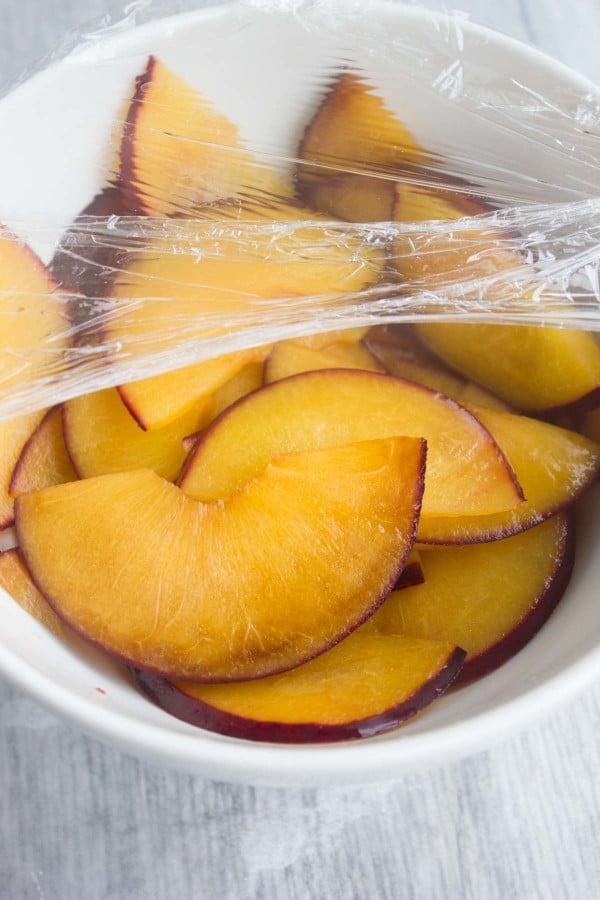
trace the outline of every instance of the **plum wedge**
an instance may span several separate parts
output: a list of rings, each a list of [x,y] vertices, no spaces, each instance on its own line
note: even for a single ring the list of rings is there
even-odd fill
[[[64,337],[69,322],[66,302],[58,293],[57,285],[43,263],[30,248],[0,224],[0,313],[2,346],[8,350],[0,355],[0,385],[4,393],[9,393],[11,388],[22,388],[24,384],[49,373],[46,369],[52,360],[64,351],[66,341]],[[31,347],[37,351],[35,358],[31,354]]]
[[[226,501],[205,504],[187,497],[180,489],[147,470],[102,476],[21,496],[15,503],[18,540],[32,578],[57,613],[82,635],[137,668],[156,671],[171,678],[201,681],[231,681],[257,678],[289,669],[323,652],[361,624],[383,602],[404,567],[414,540],[424,487],[425,442],[412,438],[389,438],[279,457]]]
[[[592,334],[570,329],[521,325],[517,326],[479,323],[431,323],[416,325],[419,336],[433,352],[463,375],[480,383],[518,409],[535,413],[567,407],[584,407],[596,404],[600,398],[600,347]],[[526,264],[516,251],[504,246],[498,235],[486,232],[482,223],[481,229],[461,230],[450,238],[443,233],[427,236],[422,248],[416,247],[412,235],[399,235],[394,244],[394,263],[405,279],[434,291],[437,285],[483,278],[519,270]],[[452,221],[465,215],[456,205],[435,193],[398,185],[393,217],[400,222],[420,222],[432,219]],[[491,295],[496,288],[491,283],[487,292]]]
[[[327,214],[351,221],[382,221],[390,219],[394,201],[394,175],[396,171],[407,171],[424,161],[425,155],[413,137],[387,107],[366,79],[354,73],[344,73],[333,84],[305,132],[298,153],[301,162],[297,166],[296,181],[300,195],[305,203]],[[356,174],[357,167],[366,174]]]
[[[373,356],[384,366],[388,373],[401,378],[411,380],[444,394],[464,405],[474,404],[509,411],[508,405],[493,394],[472,381],[466,379],[441,364],[414,340],[402,345],[380,340],[375,336],[365,338],[364,343]]]
[[[255,354],[240,352],[226,355],[194,365],[120,386],[117,390],[124,405],[139,427],[145,431],[162,430],[186,416],[198,406],[206,406],[210,396],[218,390],[254,359]]]
[[[157,58],[150,57],[144,72],[137,78],[122,137],[120,186],[124,201],[135,214],[158,216],[195,213],[202,206],[224,198],[252,196],[272,202],[273,197],[290,196],[290,192],[276,175],[258,161],[244,146],[237,128],[203,96]]]
[[[441,180],[437,171],[439,158],[419,145],[415,138],[386,104],[375,88],[363,74],[347,71],[335,80],[305,131],[298,151],[299,161],[296,172],[296,182],[299,193],[305,203],[322,212],[344,220],[356,222],[389,221],[392,217],[398,183],[426,177],[430,180]],[[440,189],[440,195],[452,197],[466,215],[475,215],[483,210],[482,202],[468,193],[468,185],[442,174],[444,184],[449,181],[462,190]],[[430,170],[425,169],[429,163],[434,163]]]
[[[378,277],[383,263],[383,251],[353,236],[331,233],[316,215],[291,203],[270,210],[266,221],[261,213],[246,211],[244,218],[260,227],[244,240],[232,226],[217,225],[218,238],[207,232],[205,248],[202,239],[160,242],[151,250],[139,253],[130,261],[127,273],[116,279],[113,294],[118,309],[107,330],[107,338],[150,354],[161,352],[183,340],[214,338],[231,330],[227,320],[253,312],[268,317],[269,303],[280,305],[287,298],[337,294],[364,289]],[[264,359],[268,347],[252,351],[236,353],[121,386],[120,395],[140,425],[145,428],[162,427],[188,410],[199,396],[216,390],[248,362]],[[261,229],[265,222],[283,225],[274,235],[270,224]],[[298,226],[297,221],[311,220],[313,227]]]
[[[23,448],[13,471],[9,487],[10,494],[14,497],[35,490],[76,480],[78,476],[74,469],[64,443],[63,435],[61,407],[52,407],[44,416]]]
[[[600,350],[593,335],[586,332],[549,327],[511,326],[479,324],[428,323],[417,326],[418,334],[440,358],[467,377],[475,379],[499,395],[516,408],[533,413],[553,413],[556,409],[581,408],[596,404],[600,398]]]
[[[426,438],[428,445],[427,476],[422,516],[467,514],[475,516],[514,508],[522,501],[522,495],[509,465],[489,433],[472,415],[452,401],[423,387],[378,373],[340,369],[304,373],[273,383],[243,399],[223,414],[205,433],[196,446],[180,480],[180,486],[189,495],[206,501],[226,498],[259,473],[274,454],[402,434]]]
[[[386,634],[397,633],[435,640],[454,642],[469,652],[458,679],[462,683],[481,677],[504,663],[524,646],[545,622],[561,598],[570,579],[574,558],[574,533],[571,513],[563,513],[530,530],[496,543],[421,551],[421,561],[425,577],[424,584],[392,593],[366,627]]]
[[[395,635],[368,634],[358,631],[321,656],[291,671],[252,682],[205,685],[180,682],[172,683],[148,673],[136,672],[138,683],[147,695],[168,712],[196,726],[240,738],[278,742],[329,742],[371,736],[394,727],[416,714],[443,693],[459,673],[464,652],[451,644]]]
[[[11,491],[11,481],[15,468],[25,445],[36,429],[44,416],[44,412],[36,412],[5,422],[0,422],[0,530],[8,527],[14,522],[13,511],[13,497]]]
[[[512,510],[503,513],[473,517],[466,516],[422,518],[419,529],[419,541],[428,544],[458,544],[496,541],[535,526],[573,503],[594,483],[600,471],[600,445],[575,432],[527,417],[480,407],[470,407],[479,420],[487,427],[509,459],[525,495],[525,501]]]
[[[448,192],[428,189],[406,184],[398,184],[395,189],[393,220],[405,224],[415,224],[414,231],[399,231],[393,242],[392,255],[394,266],[404,280],[414,286],[433,289],[454,284],[464,284],[518,270],[524,265],[524,260],[513,248],[513,242],[507,234],[486,230],[485,221],[473,220],[467,228],[457,222],[466,215],[459,203],[459,195],[449,196]],[[419,223],[428,223],[436,221],[442,227],[432,232],[418,227]],[[488,290],[494,290],[490,284]]]
[[[117,390],[109,389],[69,400],[64,404],[62,413],[64,437],[70,457],[79,477],[84,478],[147,467],[168,480],[175,480],[186,457],[183,440],[189,434],[199,430],[210,420],[214,404],[210,397],[198,402],[191,410],[165,427],[147,431],[142,430],[135,422],[122,402]]]
[[[57,636],[65,637],[65,626],[33,583],[27,569],[24,564],[18,550],[14,548],[0,553],[0,588],[4,589],[21,607]]]

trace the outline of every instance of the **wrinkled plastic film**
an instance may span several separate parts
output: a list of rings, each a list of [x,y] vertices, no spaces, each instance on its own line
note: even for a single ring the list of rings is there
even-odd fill
[[[3,216],[0,197],[0,420],[87,392],[152,376],[231,352],[312,333],[385,323],[433,320],[551,325],[599,331],[600,95],[583,81],[542,94],[539,70],[532,64],[530,82],[512,78],[459,16],[420,18],[408,38],[363,4],[224,5],[232,16],[218,49],[226,62],[243,33],[249,43],[270,32],[296,41],[293,57],[309,83],[286,114],[294,129],[261,137],[259,125],[249,138],[210,94],[210,83],[193,83],[172,66],[172,50],[182,38],[174,18],[147,53],[151,37],[129,45],[125,37],[137,18],[132,8],[123,22],[85,33],[63,62],[74,74],[127,59],[133,73],[113,105],[122,112],[101,124],[107,140],[102,163],[92,162],[98,193],[87,198],[75,219],[19,217],[14,206]],[[457,127],[419,134],[394,100],[393,80],[396,74],[433,113],[456,119]],[[136,9],[147,22],[169,10],[144,3]],[[335,133],[336,115],[343,126],[339,140]]]

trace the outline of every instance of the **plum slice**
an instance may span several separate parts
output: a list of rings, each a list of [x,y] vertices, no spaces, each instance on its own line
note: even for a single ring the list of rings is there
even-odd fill
[[[189,459],[180,482],[182,489],[192,496],[205,500],[226,498],[260,471],[273,454],[402,434],[426,438],[428,445],[427,477],[423,504],[423,516],[462,514],[480,515],[491,511],[512,509],[521,502],[522,496],[511,469],[489,432],[467,411],[452,401],[423,387],[378,373],[343,369],[332,369],[299,374],[271,384],[243,399],[223,414],[202,436]]]
[[[9,527],[14,522],[13,509],[13,498],[11,490],[11,480],[16,466],[24,447],[38,426],[44,415],[44,411],[24,415],[18,418],[0,423],[0,530]]]
[[[351,221],[390,221],[394,200],[394,183],[391,177],[398,171],[411,171],[425,160],[426,155],[409,132],[387,107],[366,79],[349,71],[337,78],[305,131],[298,153],[301,162],[297,165],[296,180],[299,193],[305,203],[327,214]]]
[[[71,459],[79,477],[84,478],[148,467],[169,481],[176,478],[187,455],[183,443],[185,436],[202,428],[211,418],[213,403],[210,397],[200,398],[191,410],[165,427],[149,431],[142,430],[132,418],[115,389],[109,389],[69,400],[63,406],[63,424],[65,441]]]
[[[43,263],[29,247],[0,224],[0,314],[2,347],[7,350],[0,357],[0,384],[4,393],[8,395],[12,388],[22,388],[24,383],[34,383],[36,378],[48,375],[52,364],[64,350],[69,322],[67,301],[59,295],[57,285]]]
[[[18,541],[32,578],[58,614],[82,635],[135,667],[160,672],[171,678],[205,681],[229,681],[257,678],[294,667],[329,648],[368,618],[390,592],[410,553],[416,531],[424,482],[425,444],[419,439],[399,437],[277,457],[256,477],[227,500],[205,504],[186,496],[181,490],[148,470],[101,476],[20,496],[15,504]]]
[[[470,195],[468,183],[439,171],[439,158],[424,149],[388,107],[364,75],[352,72],[346,72],[335,80],[305,131],[298,151],[299,161],[296,172],[297,189],[304,202],[323,213],[352,222],[387,221],[391,220],[399,179],[412,180],[426,177],[440,184],[440,195],[451,197],[466,215],[475,215],[483,210],[482,201]]]
[[[68,323],[67,305],[57,297],[57,285],[41,261],[28,246],[0,225],[0,300],[1,342],[6,351],[0,357],[0,381],[3,391],[10,393],[11,388],[23,387],[24,383],[46,374],[44,360],[65,347],[61,333],[66,332]],[[16,464],[24,445],[39,424],[44,414],[43,410],[0,423],[0,530],[9,526],[13,520],[12,498],[9,491],[9,485]],[[36,361],[31,358],[32,348],[37,350]]]
[[[380,340],[375,335],[364,339],[364,343],[373,356],[380,361],[389,374],[405,379],[411,380],[440,392],[464,405],[473,404],[509,411],[508,405],[491,392],[442,365],[431,355],[418,345],[418,339],[409,340],[404,344],[394,344],[390,341]]]
[[[494,515],[421,518],[418,540],[426,544],[458,544],[494,541],[513,535],[536,525],[573,503],[593,484],[600,471],[600,445],[574,432],[539,420],[481,407],[470,407],[479,420],[487,427],[509,459],[525,495],[525,501],[512,510]]]
[[[207,404],[210,395],[217,391],[240,371],[253,361],[254,354],[239,352],[229,354],[194,365],[120,386],[117,390],[123,404],[139,428],[151,432],[155,430],[162,431],[176,423],[196,408]]]
[[[244,146],[236,126],[199,92],[155,57],[151,56],[143,73],[137,79],[122,135],[120,187],[125,203],[136,214],[158,216],[195,213],[199,207],[226,198],[250,196],[272,202],[274,197],[290,196],[290,191],[278,176],[258,161]]]
[[[9,486],[10,493],[13,497],[39,489],[76,480],[78,476],[74,469],[63,439],[61,407],[52,407],[44,416],[24,446],[13,471]]]
[[[168,712],[196,726],[239,738],[286,743],[336,741],[368,737],[392,728],[413,716],[442,694],[459,673],[465,653],[451,644],[395,635],[366,634],[359,630],[319,657],[291,671],[252,682],[206,685],[167,681],[155,675],[143,672],[135,673],[142,690]]]
[[[600,349],[593,335],[586,332],[552,327],[526,326],[509,326],[488,324],[428,323],[417,326],[418,334],[440,358],[467,377],[477,380],[519,409],[534,413],[553,413],[557,410],[584,408],[597,403],[600,398]]]
[[[600,397],[600,347],[592,334],[565,328],[477,323],[449,323],[427,322],[415,326],[419,336],[436,355],[463,375],[482,384],[516,408],[532,413],[567,408],[584,408],[597,403]],[[497,235],[486,233],[482,224],[480,230],[461,231],[451,239],[445,234],[427,235],[423,247],[416,246],[411,234],[398,236],[394,243],[394,264],[407,280],[434,291],[437,285],[489,277],[521,268],[525,263],[516,251],[504,247]],[[394,219],[404,222],[419,222],[431,219],[454,220],[465,214],[454,204],[434,193],[401,185],[397,189]],[[496,289],[493,284],[487,290],[491,296]]]
[[[65,627],[63,623],[53,610],[34,584],[27,570],[17,549],[13,548],[0,553],[0,588],[4,589],[14,601],[43,625],[59,637],[65,637]]]
[[[399,183],[395,188],[393,217],[396,222],[416,224],[415,232],[399,230],[393,241],[392,258],[394,266],[406,282],[424,289],[444,288],[451,284],[462,284],[518,269],[524,264],[523,258],[512,248],[509,234],[486,230],[485,223],[478,224],[476,220],[466,228],[453,227],[451,236],[445,228],[431,232],[419,228],[419,223],[437,221],[450,226],[452,221],[460,219],[466,214],[457,201],[459,195],[449,195],[447,191],[443,191]]]
[[[368,627],[385,634],[397,633],[456,643],[467,651],[467,658],[457,681],[466,682],[486,674],[504,663],[522,648],[547,620],[564,593],[571,575],[574,558],[574,531],[572,513],[566,512],[558,515],[530,530],[498,542],[465,547],[448,547],[421,551],[421,562],[425,577],[424,584],[392,593],[381,608],[369,622]]]
[[[137,254],[129,263],[128,270],[116,279],[113,295],[117,307],[106,330],[106,338],[142,353],[159,353],[182,342],[216,337],[231,332],[230,320],[254,312],[268,320],[270,304],[279,305],[287,298],[361,291],[378,277],[384,260],[382,250],[352,235],[332,233],[314,214],[288,203],[269,210],[267,227],[241,239],[235,228],[217,226],[218,236],[191,239],[170,240]],[[249,361],[264,358],[269,348],[240,352],[120,386],[121,397],[141,426],[147,428],[161,427],[187,411],[199,395],[215,390]],[[249,210],[243,215],[251,222],[266,224],[263,215]],[[312,220],[311,228],[302,224],[305,219]]]

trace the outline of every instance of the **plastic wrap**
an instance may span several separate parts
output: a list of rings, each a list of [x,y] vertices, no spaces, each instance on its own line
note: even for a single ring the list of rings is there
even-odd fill
[[[250,3],[227,4],[162,20],[185,6],[145,3],[129,7],[123,20],[84,30],[64,44],[51,66],[1,101],[0,122],[19,121],[0,183],[0,421],[100,388],[137,381],[229,353],[303,335],[388,322],[450,321],[548,325],[600,331],[600,93],[590,84],[531,50],[525,54],[509,41],[501,52],[459,14],[440,16],[384,3]],[[62,111],[50,141],[25,149],[28,109],[44,119],[43,100]],[[22,154],[37,166],[27,193],[28,178],[7,168]],[[65,144],[66,122],[85,137]]]

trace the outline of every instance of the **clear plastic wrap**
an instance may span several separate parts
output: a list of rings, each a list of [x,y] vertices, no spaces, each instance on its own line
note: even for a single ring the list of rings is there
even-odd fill
[[[439,16],[391,3],[247,2],[194,11],[195,4],[133,4],[121,22],[106,22],[67,41],[50,67],[1,101],[0,120],[14,137],[0,164],[0,421],[100,388],[134,382],[237,351],[303,335],[394,322],[448,321],[546,325],[600,331],[600,93],[590,84],[531,50],[525,53],[507,40],[499,47],[458,14]],[[54,114],[55,127],[46,144],[39,136]],[[38,122],[37,144],[27,144],[32,121]]]

